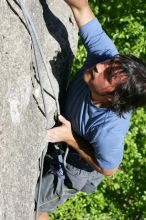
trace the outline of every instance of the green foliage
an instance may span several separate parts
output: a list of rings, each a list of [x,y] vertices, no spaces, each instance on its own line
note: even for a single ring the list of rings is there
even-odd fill
[[[104,219],[121,220],[142,220],[146,219],[146,108],[142,108],[134,112],[132,117],[130,130],[125,140],[125,149],[124,158],[120,168],[116,175],[112,177],[106,177],[96,192],[90,195],[86,195],[83,193],[79,193],[68,201],[55,212],[51,217],[52,220],[79,220],[83,219],[90,220]],[[112,1],[104,0],[88,0],[94,12],[98,17],[105,30],[115,43],[120,53],[125,54],[132,54],[142,58],[146,59],[146,4],[145,0],[110,0]],[[85,60],[86,51],[79,38],[79,47],[74,64],[73,71],[72,69],[73,74],[80,68]]]
[[[132,0],[128,1],[124,0],[121,1],[117,0],[110,0],[112,1],[104,0],[89,0],[92,9],[97,16],[104,28],[108,34],[113,40],[117,47],[120,53],[125,54],[132,54],[142,58],[146,58],[146,4],[145,0]],[[85,61],[86,55],[85,49],[81,42],[81,39],[79,38],[78,50],[75,58],[73,67],[72,71],[72,75],[78,71],[81,67]]]

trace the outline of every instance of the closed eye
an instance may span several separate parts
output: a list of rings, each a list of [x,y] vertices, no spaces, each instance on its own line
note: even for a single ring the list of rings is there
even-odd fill
[[[94,71],[98,73],[98,70],[96,66],[94,66],[93,70],[94,68]]]

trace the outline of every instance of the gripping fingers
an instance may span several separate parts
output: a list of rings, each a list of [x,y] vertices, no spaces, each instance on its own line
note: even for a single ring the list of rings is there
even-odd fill
[[[48,130],[47,139],[48,141],[54,143],[54,142],[58,142],[58,140],[59,142],[58,137],[55,132],[50,130],[49,132]]]
[[[63,124],[69,126],[70,124],[71,123],[67,120],[61,115],[59,115],[59,121]]]

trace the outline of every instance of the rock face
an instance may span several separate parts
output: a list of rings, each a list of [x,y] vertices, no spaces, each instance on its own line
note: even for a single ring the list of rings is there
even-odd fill
[[[1,117],[0,128],[0,192],[0,220],[33,220],[34,198],[35,187],[39,173],[39,158],[43,149],[46,145],[45,138],[46,134],[45,125],[46,121],[43,112],[44,112],[39,82],[36,78],[36,72],[34,62],[34,58],[31,39],[25,24],[21,9],[19,7],[18,0],[0,0],[0,7],[0,74],[0,113]],[[34,23],[44,52],[47,59],[48,65],[53,74],[52,79],[57,93],[65,81],[70,68],[75,50],[77,45],[77,28],[70,9],[63,0],[24,0]],[[50,95],[52,91],[42,63],[40,61],[39,65],[43,78],[49,118],[49,127],[54,126],[54,114],[56,110],[56,106],[54,101]]]

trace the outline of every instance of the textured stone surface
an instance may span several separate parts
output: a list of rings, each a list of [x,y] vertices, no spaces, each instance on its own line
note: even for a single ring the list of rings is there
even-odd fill
[[[35,187],[39,172],[38,160],[46,144],[45,139],[46,132],[45,127],[45,118],[42,113],[43,109],[42,100],[40,92],[40,87],[35,76],[34,59],[30,37],[26,28],[22,13],[17,3],[19,1],[11,0],[0,0],[0,77],[0,113],[1,117],[0,126],[0,189],[0,220],[33,220],[34,197]],[[60,86],[64,82],[70,67],[72,60],[73,54],[76,48],[77,42],[77,29],[70,10],[63,0],[25,0],[26,5],[31,15],[37,30],[48,64],[50,63],[53,74],[53,82],[57,94],[59,90],[58,81]],[[50,119],[49,124],[49,128],[54,124],[53,117],[56,109],[55,102],[47,93],[52,93],[43,65],[39,61],[39,67],[43,75],[45,91],[47,91],[46,95],[48,114]]]

